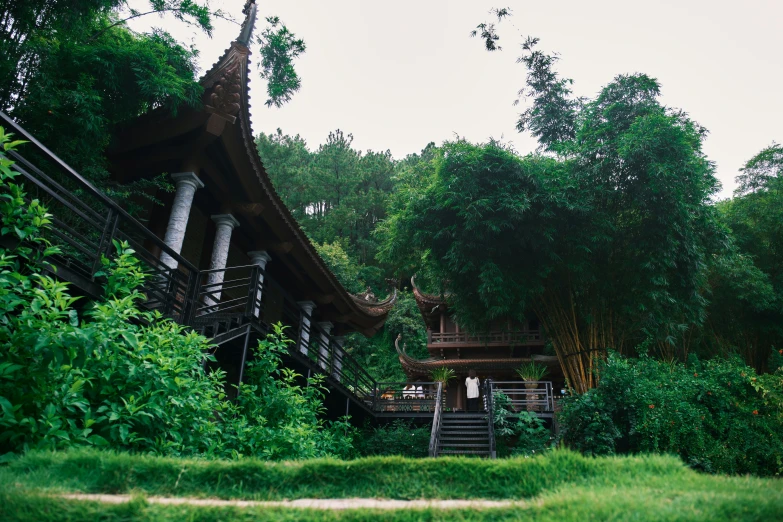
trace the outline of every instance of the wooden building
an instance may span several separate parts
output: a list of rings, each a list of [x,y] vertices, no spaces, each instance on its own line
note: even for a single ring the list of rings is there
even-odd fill
[[[414,277],[411,282],[415,299],[427,328],[427,347],[430,357],[426,359],[416,359],[408,355],[404,345],[396,344],[401,366],[411,381],[430,380],[431,371],[443,367],[454,369],[458,379],[450,384],[447,399],[447,407],[459,410],[465,409],[466,403],[465,379],[472,368],[482,381],[489,379],[507,384],[506,388],[511,389],[524,384],[515,372],[524,363],[533,361],[547,366],[549,371],[548,378],[558,386],[563,384],[562,372],[557,357],[544,354],[546,344],[537,320],[532,318],[523,324],[507,321],[497,321],[488,332],[473,335],[461,329],[452,316],[448,303],[448,296],[438,296],[424,292],[416,285]]]
[[[349,294],[325,264],[274,189],[257,150],[250,122],[250,100],[248,84],[251,68],[249,45],[256,16],[255,0],[247,0],[239,36],[199,81],[204,88],[202,107],[179,107],[175,115],[169,108],[159,107],[124,125],[108,152],[111,173],[120,184],[168,175],[176,188],[172,194],[158,189],[153,195],[162,205],[140,199],[141,210],[132,216],[5,115],[1,115],[5,126],[31,142],[24,151],[31,159],[15,153],[16,167],[54,216],[51,241],[67,253],[56,258],[57,274],[86,295],[101,296],[100,256],[112,254],[114,240],[129,241],[150,276],[143,289],[148,298],[145,306],[207,335],[215,343],[217,363],[227,372],[228,394],[234,393],[253,350],[249,348],[269,332],[272,324],[283,322],[294,344],[286,364],[304,375],[319,371],[327,376],[327,385],[340,393],[328,395],[327,406],[336,416],[344,414],[350,401],[369,414],[376,381],[346,353],[345,335],[354,331],[370,337],[381,328],[396,297],[395,290],[384,301]]]

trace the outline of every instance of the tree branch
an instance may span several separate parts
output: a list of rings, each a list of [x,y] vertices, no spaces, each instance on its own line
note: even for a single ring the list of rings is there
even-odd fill
[[[185,11],[185,8],[167,8],[159,10],[153,10],[143,13],[138,13],[117,21],[95,33],[87,41],[91,42],[112,28],[122,24],[132,19],[156,13],[177,12]],[[237,25],[241,25],[237,21],[223,15],[218,12],[211,13],[212,16],[226,20]]]

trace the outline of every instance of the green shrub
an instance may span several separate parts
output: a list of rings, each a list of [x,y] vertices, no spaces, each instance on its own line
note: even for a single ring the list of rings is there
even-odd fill
[[[599,386],[582,395],[564,398],[560,419],[565,443],[588,454],[655,452],[679,454],[691,467],[710,472],[780,475],[783,471],[783,368],[774,374],[758,375],[738,358],[713,360],[702,362],[692,356],[688,364],[662,362],[646,356],[631,360],[612,353],[600,372],[601,379]]]
[[[366,427],[356,445],[357,453],[361,456],[387,456],[396,455],[408,457],[427,457],[432,428],[431,424],[417,426],[413,423],[398,418],[391,424],[372,427]]]
[[[323,400],[327,390],[322,384],[324,376],[316,375],[308,379],[307,386],[303,387],[297,384],[298,373],[282,366],[281,356],[287,352],[287,347],[292,341],[284,336],[283,327],[273,324],[273,332],[256,347],[253,360],[247,364],[247,381],[240,386],[236,404],[231,406],[231,414],[226,416],[222,426],[223,442],[235,456],[248,455],[274,460],[287,459],[299,459],[331,456],[348,457],[353,454],[353,439],[355,431],[346,417],[338,421],[329,422],[319,418],[324,411]]]
[[[543,420],[534,413],[526,411],[516,412],[512,411],[509,397],[501,391],[493,395],[493,406],[494,428],[496,443],[496,449],[498,457],[515,456],[530,456],[543,453],[552,448],[553,437],[551,431],[545,427]]]

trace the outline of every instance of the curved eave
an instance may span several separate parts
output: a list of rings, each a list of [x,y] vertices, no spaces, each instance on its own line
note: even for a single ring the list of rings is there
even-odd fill
[[[243,143],[249,161],[263,190],[277,213],[282,219],[289,231],[292,239],[300,245],[310,262],[308,268],[319,272],[327,279],[331,290],[350,312],[345,315],[345,322],[352,324],[354,328],[366,335],[371,336],[381,328],[396,298],[396,290],[391,298],[379,303],[360,304],[345,289],[328,268],[279,196],[267,174],[257,150],[250,121],[250,98],[248,84],[250,61],[250,52],[247,46],[235,40],[223,55],[201,79],[200,83],[208,90],[221,78],[221,73],[238,61],[240,62],[240,94],[238,120]]]
[[[447,309],[446,298],[423,292],[415,283],[415,275],[411,279],[411,285],[416,303],[419,310],[426,325],[431,329],[436,330],[439,328],[440,314]]]
[[[452,369],[458,373],[466,373],[472,369],[479,372],[502,371],[513,371],[521,365],[532,360],[543,363],[550,367],[550,371],[557,371],[559,365],[558,361],[543,361],[533,358],[513,358],[503,359],[479,358],[457,359],[436,359],[420,360],[414,359],[409,356],[400,354],[399,359],[405,373],[412,376],[416,375],[420,376],[429,375],[433,370],[444,367]]]
[[[552,370],[557,371],[560,367],[557,356],[548,356],[536,355],[524,358],[481,358],[447,359],[432,358],[426,359],[415,359],[407,354],[404,345],[400,347],[401,335],[395,341],[395,348],[404,371],[408,376],[428,376],[433,370],[443,367],[452,369],[460,373],[464,373],[471,369],[478,371],[510,371],[524,363],[534,361],[545,364]]]
[[[397,297],[398,295],[396,287],[386,299],[380,301],[366,300],[358,296],[351,294],[349,294],[357,306],[362,309],[368,314],[377,317],[384,316],[388,314],[396,302]]]

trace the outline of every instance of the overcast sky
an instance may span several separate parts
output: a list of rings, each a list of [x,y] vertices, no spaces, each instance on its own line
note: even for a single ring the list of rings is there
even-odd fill
[[[265,108],[265,86],[260,79],[251,83],[253,132],[272,132],[279,127],[287,134],[300,134],[314,150],[331,131],[338,128],[353,134],[356,149],[390,150],[397,159],[421,150],[430,140],[439,143],[459,135],[473,141],[484,141],[491,137],[512,143],[522,155],[537,148],[534,140],[514,129],[520,107],[511,106],[525,78],[525,69],[516,63],[522,34],[540,37],[543,51],[560,53],[559,73],[574,80],[575,95],[592,97],[617,74],[643,72],[661,81],[664,105],[683,109],[710,131],[704,147],[707,155],[716,164],[724,198],[732,193],[736,173],[745,161],[773,141],[783,142],[783,0],[660,0],[644,3],[634,0],[563,0],[547,2],[464,0],[260,0],[257,34],[267,16],[276,15],[307,44],[307,52],[295,63],[302,80],[302,90],[282,109]],[[212,40],[182,24],[150,16],[135,21],[133,29],[162,25],[184,42],[196,44],[203,74],[238,34],[238,26],[218,19]],[[512,7],[513,17],[500,23],[502,52],[486,53],[480,40],[468,34],[480,22],[491,19],[488,10],[493,7]],[[240,18],[244,0],[212,0],[211,4]]]

